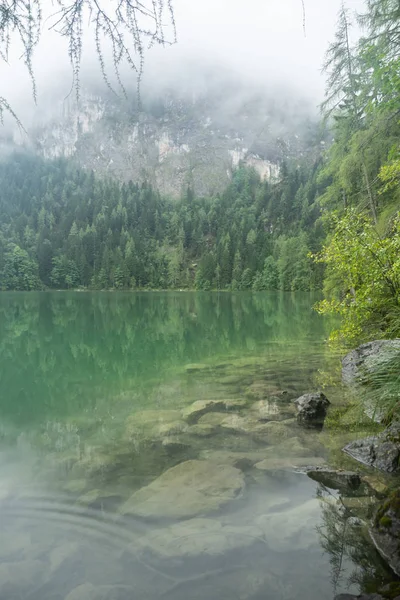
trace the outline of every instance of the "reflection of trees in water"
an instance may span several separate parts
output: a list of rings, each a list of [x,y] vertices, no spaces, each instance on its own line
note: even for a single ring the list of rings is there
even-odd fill
[[[389,569],[384,563],[373,545],[368,533],[367,524],[373,513],[373,505],[364,502],[364,497],[352,498],[353,509],[347,506],[346,498],[340,494],[334,493],[320,483],[317,492],[317,496],[320,500],[323,525],[317,528],[320,538],[321,546],[328,555],[331,567],[331,578],[335,593],[340,589],[345,590],[355,586],[359,588],[360,592],[373,592],[392,580],[393,576]]]
[[[324,336],[324,321],[311,310],[310,295],[271,294],[143,293],[123,294],[89,293],[7,294],[0,295],[0,411],[12,420],[30,422],[52,412],[59,416],[94,406],[99,395],[112,390],[119,392],[127,383],[139,387],[146,380],[188,362],[198,362],[211,357],[254,352],[259,345],[266,342],[289,342],[297,344],[302,340],[321,340]]]

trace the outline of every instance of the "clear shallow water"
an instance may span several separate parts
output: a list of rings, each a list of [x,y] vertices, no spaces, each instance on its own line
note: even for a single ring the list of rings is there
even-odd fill
[[[308,295],[173,293],[143,293],[131,294],[77,293],[5,294],[0,295],[0,540],[0,598],[43,600],[194,598],[223,598],[291,600],[330,598],[340,591],[365,587],[366,581],[385,579],[385,572],[357,520],[372,511],[370,497],[344,499],[309,479],[298,469],[330,459],[324,433],[300,430],[295,422],[290,398],[318,388],[322,382],[336,383],[339,364],[323,344],[330,326],[311,309],[315,299]],[[190,415],[189,406],[201,400],[213,400],[216,409]],[[342,391],[332,385],[325,391],[333,402],[340,401]],[[167,475],[189,460],[188,476]]]

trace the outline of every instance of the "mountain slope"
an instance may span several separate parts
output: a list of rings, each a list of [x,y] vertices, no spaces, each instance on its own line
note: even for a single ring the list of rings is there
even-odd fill
[[[278,175],[280,165],[284,159],[301,157],[308,153],[315,153],[319,143],[317,126],[307,103],[287,91],[271,91],[245,84],[237,78],[210,71],[201,83],[191,83],[185,87],[183,82],[143,87],[140,107],[137,96],[133,92],[128,100],[95,88],[83,90],[79,107],[73,99],[54,103],[50,106],[42,105],[42,112],[36,115],[29,130],[29,146],[44,158],[68,157],[74,159],[79,166],[92,169],[99,174],[107,174],[121,181],[147,182],[164,194],[179,198],[189,186],[196,195],[211,195],[222,191],[230,181],[233,170],[240,164],[254,168],[262,179],[274,180]]]

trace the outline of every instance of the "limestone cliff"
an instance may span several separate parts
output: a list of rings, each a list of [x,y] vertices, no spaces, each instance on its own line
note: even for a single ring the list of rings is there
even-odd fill
[[[276,179],[282,159],[297,157],[312,150],[316,143],[316,125],[309,117],[309,108],[305,103],[288,96],[276,96],[263,90],[246,87],[233,80],[224,82],[214,80],[206,87],[197,90],[169,88],[144,90],[140,104],[134,92],[128,100],[109,93],[83,90],[79,105],[73,98],[53,103],[51,110],[44,110],[35,117],[29,130],[29,145],[46,158],[62,156],[71,157],[80,165],[122,180],[149,181],[163,193],[178,197],[189,185],[197,195],[210,194],[222,191],[229,181],[233,169],[240,163],[254,167],[263,179]]]

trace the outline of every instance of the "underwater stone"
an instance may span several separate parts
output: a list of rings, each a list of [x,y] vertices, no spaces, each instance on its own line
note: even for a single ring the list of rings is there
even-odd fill
[[[260,533],[258,528],[254,526],[237,526],[221,523],[217,520],[204,518],[195,518],[153,531],[139,540],[140,545],[143,550],[149,550],[158,555],[168,558],[176,558],[206,556],[218,556],[230,551],[249,546],[260,540]]]
[[[294,402],[297,408],[298,413],[297,415],[297,419],[299,423],[307,425],[322,425],[326,416],[328,407],[330,403],[326,396],[321,392],[319,393],[311,393],[305,394],[296,400]]]
[[[203,515],[220,508],[236,497],[244,488],[244,479],[241,471],[229,465],[222,465],[209,461],[191,460],[179,464],[169,469],[147,486],[134,493],[120,509],[120,514],[128,514],[151,519],[164,518],[187,518],[199,515]]]
[[[87,583],[82,584],[72,590],[65,598],[65,600],[125,600],[136,597],[136,591],[130,587],[122,585],[106,586],[105,585],[99,586],[95,586],[91,583],[87,582]]]
[[[245,400],[235,399],[230,399],[226,400],[198,400],[182,411],[182,417],[190,424],[196,424],[200,418],[207,413],[212,412],[228,411],[243,408],[246,404]]]

